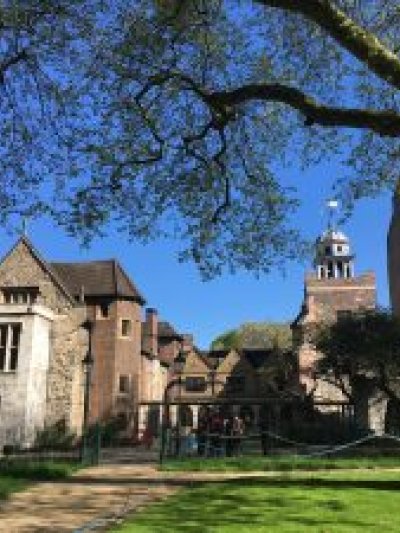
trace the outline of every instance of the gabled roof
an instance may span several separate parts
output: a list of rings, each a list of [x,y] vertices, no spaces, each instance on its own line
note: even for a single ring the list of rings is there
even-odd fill
[[[46,262],[39,253],[33,245],[31,241],[24,235],[20,237],[13,247],[9,251],[1,260],[0,263],[2,263],[13,253],[16,248],[22,244],[26,246],[33,257],[41,267],[50,277],[59,290],[64,294],[69,301],[75,304],[76,302],[72,294],[69,290],[68,286],[64,282],[64,281],[59,275],[57,271],[52,267],[51,263]]]
[[[170,322],[162,321],[158,323],[158,333],[157,335],[158,339],[163,339],[171,341],[174,340],[183,340],[183,336],[177,333],[175,329],[171,326]],[[149,325],[145,320],[142,324],[142,338],[143,338],[150,333],[149,329]]]
[[[68,288],[71,294],[77,297],[84,291],[85,296],[102,296],[119,297],[131,299],[143,305],[145,301],[141,294],[117,261],[113,259],[105,260],[82,262],[55,262],[49,263]]]
[[[201,352],[204,360],[207,360],[208,364],[211,368],[216,369],[219,365],[225,358],[229,353],[231,351],[227,349],[220,349],[218,350],[212,350],[208,352],[206,351]]]

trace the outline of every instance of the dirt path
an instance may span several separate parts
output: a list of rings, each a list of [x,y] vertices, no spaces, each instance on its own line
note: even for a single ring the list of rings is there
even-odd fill
[[[111,466],[91,468],[81,471],[70,478],[61,482],[52,482],[40,483],[25,491],[12,495],[10,499],[0,505],[0,531],[6,533],[54,533],[98,531],[115,522],[117,518],[141,506],[165,497],[178,489],[182,484],[165,482],[155,468],[149,465],[127,466],[123,465]]]
[[[82,533],[92,531],[102,531],[122,517],[138,508],[166,497],[182,487],[200,482],[261,475],[263,473],[189,473],[159,472],[155,465],[140,464],[136,465],[106,465],[84,469],[75,474],[69,479],[58,482],[49,482],[39,483],[22,492],[13,494],[6,502],[0,503],[0,533],[64,533],[69,532]]]

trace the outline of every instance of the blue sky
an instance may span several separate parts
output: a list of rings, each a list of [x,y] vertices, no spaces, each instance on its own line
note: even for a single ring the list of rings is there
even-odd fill
[[[290,321],[295,317],[302,300],[304,272],[311,267],[307,264],[288,264],[285,275],[275,271],[258,278],[246,273],[223,276],[210,282],[202,282],[193,264],[179,264],[176,257],[177,244],[172,241],[158,241],[146,246],[128,242],[125,236],[110,229],[106,238],[95,240],[88,250],[82,249],[79,244],[47,220],[30,222],[28,233],[29,237],[45,259],[71,261],[88,260],[114,257],[120,261],[147,300],[147,305],[158,309],[162,319],[167,319],[181,332],[193,332],[198,347],[207,348],[215,336],[248,321]],[[386,267],[386,237],[391,211],[390,195],[386,194],[377,199],[359,202],[353,216],[343,228],[350,238],[356,257],[356,272],[360,273],[366,270],[374,270],[377,276],[378,300],[381,305],[388,305],[388,297]],[[295,221],[307,237],[314,238],[325,228],[324,200],[329,196],[330,184],[342,171],[337,164],[326,163],[304,173],[292,168],[282,179],[298,186],[303,205]],[[18,238],[3,231],[0,252],[3,256]]]

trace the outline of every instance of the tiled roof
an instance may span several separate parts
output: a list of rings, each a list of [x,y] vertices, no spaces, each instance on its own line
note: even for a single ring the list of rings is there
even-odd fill
[[[104,260],[98,261],[63,263],[55,262],[49,263],[51,267],[58,275],[70,292],[76,297],[80,295],[83,289],[85,296],[103,296],[122,297],[132,299],[143,305],[146,302],[133,283],[116,260]]]
[[[168,338],[172,339],[181,340],[183,339],[182,335],[178,334],[174,328],[173,328],[169,322],[164,321],[160,321],[158,324],[158,337],[161,338]]]

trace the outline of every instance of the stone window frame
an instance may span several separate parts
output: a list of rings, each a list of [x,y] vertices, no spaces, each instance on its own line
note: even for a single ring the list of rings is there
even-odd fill
[[[0,373],[16,373],[18,369],[18,364],[20,352],[22,327],[22,322],[0,322]],[[15,339],[14,335],[14,331],[17,331],[16,338],[16,342],[14,345],[13,343]],[[5,336],[3,333],[4,329],[6,331]]]
[[[35,286],[21,286],[17,287],[2,287],[2,299],[3,303],[7,304],[16,305],[32,305],[36,303],[39,295],[39,287]]]
[[[133,325],[133,321],[129,318],[121,318],[120,323],[119,333],[121,338],[128,339],[132,337]],[[126,327],[127,329],[124,328]]]
[[[125,395],[129,394],[131,390],[131,376],[128,374],[120,374],[118,378],[118,394]]]
[[[195,392],[202,393],[206,392],[207,388],[207,381],[205,376],[186,376],[184,380],[184,382],[185,392],[189,392],[190,393]]]

